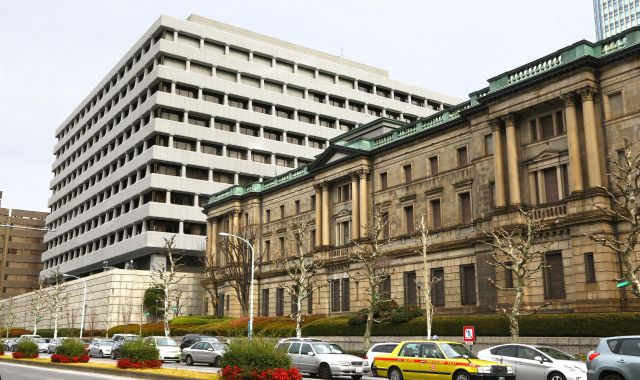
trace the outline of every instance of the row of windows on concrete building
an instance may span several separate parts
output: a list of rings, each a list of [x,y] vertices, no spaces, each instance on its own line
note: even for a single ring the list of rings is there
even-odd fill
[[[424,300],[421,291],[422,284],[418,279],[416,271],[407,271],[402,274],[403,289],[400,295],[392,293],[392,277],[387,277],[379,286],[378,291],[381,300],[391,300],[402,301],[404,305],[413,305],[424,308]],[[544,286],[544,296],[546,300],[565,299],[564,271],[561,251],[549,252],[545,257],[545,264],[542,275]],[[329,303],[329,311],[333,313],[353,311],[351,306],[352,284],[350,278],[328,279]],[[476,269],[474,264],[466,264],[458,266],[459,276],[459,301],[461,305],[477,305],[477,288]],[[268,316],[272,315],[281,316],[285,314],[285,293],[283,287],[273,289],[261,289],[260,316]],[[431,282],[431,303],[437,307],[447,307],[446,287],[454,285],[446,279],[445,268],[438,267],[430,269],[430,279],[438,279]],[[595,266],[592,253],[585,253],[585,283],[596,283]],[[504,288],[514,288],[513,276],[511,271],[505,271]],[[306,301],[308,314],[313,314],[313,295]],[[295,297],[291,296],[290,303],[291,311],[293,314],[298,306]],[[271,297],[275,292],[275,310],[271,310]]]
[[[158,219],[152,218],[120,228],[116,231],[61,253],[49,259],[44,262],[44,268],[47,269],[78,258],[120,242],[125,241],[131,238],[147,231],[160,232],[201,236],[206,236],[206,223],[191,221],[181,221],[170,219]],[[98,218],[99,225],[112,220],[108,218],[114,218],[123,215],[114,211],[113,210]],[[73,231],[83,231],[92,226],[95,228],[94,222],[88,222],[89,227],[83,226]],[[57,245],[50,242],[49,249]],[[63,238],[63,242],[67,240],[66,233]]]
[[[403,102],[407,102],[422,107],[426,106],[438,111],[442,108],[442,104],[416,96],[348,78],[331,75],[325,72],[281,60],[247,52],[247,60],[252,60],[256,63],[279,68],[285,68],[289,71],[309,76],[311,72],[320,79],[331,78],[332,81],[347,87],[393,99]],[[125,77],[152,47],[162,38],[174,40],[174,32],[161,31],[143,45],[103,87],[77,114],[57,136],[59,142],[78,125],[87,114],[107,96],[120,80]],[[152,61],[150,65],[139,70],[137,74],[126,84],[122,90],[110,98],[97,114],[98,116],[107,112],[153,69],[158,62],[158,57]],[[245,52],[224,44],[197,38],[202,42],[202,48],[210,48],[223,54],[229,54],[235,57],[244,56]],[[65,144],[55,152],[56,156],[60,155],[91,127],[90,123],[98,120],[94,117]],[[193,64],[195,72],[207,73],[206,64],[190,62],[189,65]],[[190,41],[186,44],[195,46],[193,37],[182,35],[176,33],[179,42]],[[330,104],[338,106],[341,101],[337,98],[333,101],[329,98]],[[391,111],[389,117],[400,117],[399,113]],[[244,83],[253,83],[250,78]],[[293,89],[292,94],[300,93]],[[267,87],[276,89],[276,85]],[[312,92],[312,99],[317,100]],[[185,60],[185,70],[187,64]]]

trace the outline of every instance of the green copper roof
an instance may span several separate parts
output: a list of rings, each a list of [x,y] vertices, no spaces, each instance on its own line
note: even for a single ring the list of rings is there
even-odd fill
[[[347,138],[355,132],[348,132],[333,139],[332,144],[347,147],[351,149],[369,152],[460,118],[461,112],[481,104],[483,98],[490,94],[521,83],[585,57],[601,58],[620,50],[623,50],[640,43],[640,27],[636,27],[616,36],[594,43],[582,41],[562,49],[554,53],[502,74],[488,80],[489,86],[469,94],[470,99],[455,106],[389,132],[374,138],[362,138],[354,141]],[[266,190],[308,174],[307,166],[283,174],[267,181],[244,186],[235,185],[210,197],[209,204],[235,196],[239,196],[250,193],[256,193]]]

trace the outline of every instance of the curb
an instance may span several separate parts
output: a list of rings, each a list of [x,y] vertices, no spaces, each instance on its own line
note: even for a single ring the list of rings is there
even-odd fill
[[[125,370],[116,368],[110,369],[106,368],[84,367],[62,363],[46,363],[22,361],[18,359],[6,358],[0,358],[0,362],[6,362],[16,364],[33,366],[47,368],[54,368],[71,370],[81,372],[94,373],[98,373],[110,375],[133,377],[141,379],[160,380],[184,380],[186,378],[169,375],[164,375],[141,372],[135,372],[135,370]],[[211,374],[211,378],[214,379],[215,374]]]

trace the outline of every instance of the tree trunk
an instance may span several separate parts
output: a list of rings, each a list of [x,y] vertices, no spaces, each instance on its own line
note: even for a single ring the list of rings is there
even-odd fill
[[[296,325],[296,337],[301,339],[302,335],[302,325],[301,327],[302,321],[301,302],[301,298],[299,294],[296,298],[297,300],[297,304]]]
[[[170,335],[169,325],[168,316],[169,310],[169,306],[168,293],[169,295],[168,289],[165,293],[164,307],[165,309],[163,315],[163,325],[164,329],[165,337],[169,337]]]
[[[524,294],[524,289],[521,281],[518,281],[515,297],[512,309],[510,314],[508,314],[510,323],[511,343],[517,343],[519,339],[519,313],[522,301]]]
[[[433,312],[433,308],[431,304],[431,301],[432,300],[428,299],[424,302],[426,303],[426,308],[427,330],[427,340],[431,340],[432,334],[432,326]],[[426,296],[428,297],[430,296],[429,292],[427,292]]]
[[[627,274],[627,278],[631,285],[631,291],[634,296],[640,297],[640,281],[634,269],[634,263],[632,262],[632,258],[629,252],[621,252],[621,258]]]
[[[374,307],[375,303],[372,303],[369,308],[367,315],[366,329],[365,330],[363,339],[364,347],[364,351],[368,351],[370,347],[371,343],[370,341],[371,337],[373,323],[374,311]]]
[[[36,335],[37,335],[38,326],[37,325],[37,316],[36,319],[34,323],[34,327],[33,334]]]
[[[54,334],[53,338],[56,339],[57,339],[58,327],[58,314],[57,310],[54,314]]]

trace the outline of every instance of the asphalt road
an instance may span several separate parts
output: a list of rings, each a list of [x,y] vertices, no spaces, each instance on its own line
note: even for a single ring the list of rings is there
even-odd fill
[[[136,380],[136,378],[121,376],[88,373],[69,370],[50,368],[45,368],[20,364],[0,362],[0,380],[32,380],[36,379],[57,380]]]

